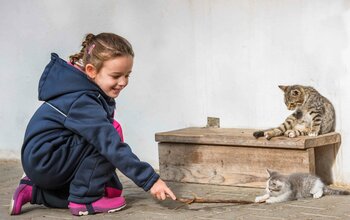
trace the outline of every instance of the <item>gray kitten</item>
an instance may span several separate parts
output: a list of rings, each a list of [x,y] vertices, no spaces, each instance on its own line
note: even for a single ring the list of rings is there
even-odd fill
[[[350,195],[349,191],[336,190],[328,188],[321,180],[320,178],[310,174],[306,173],[295,173],[288,175],[283,175],[277,172],[268,170],[267,171],[270,177],[267,182],[266,194],[261,196],[256,197],[255,202],[258,203],[264,202],[269,203],[275,203],[282,202],[304,198],[311,197],[315,198],[319,198],[325,195]]]

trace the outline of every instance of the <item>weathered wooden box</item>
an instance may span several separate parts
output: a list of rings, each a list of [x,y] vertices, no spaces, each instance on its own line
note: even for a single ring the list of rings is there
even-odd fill
[[[265,182],[267,178],[266,168],[276,170],[286,174],[294,172],[307,172],[318,175],[324,181],[328,184],[332,183],[332,169],[341,140],[340,134],[335,132],[315,137],[302,137],[294,138],[280,137],[274,138],[269,141],[264,138],[255,139],[252,134],[256,130],[250,129],[220,128],[203,128],[192,127],[183,129],[166,132],[155,133],[155,138],[158,143],[159,151],[160,175],[165,180],[172,181],[211,184],[257,187],[265,187]]]

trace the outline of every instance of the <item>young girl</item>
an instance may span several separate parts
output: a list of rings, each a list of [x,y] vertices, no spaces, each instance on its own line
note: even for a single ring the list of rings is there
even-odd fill
[[[149,164],[140,161],[123,139],[120,125],[113,118],[115,107],[115,99],[123,89],[127,86],[129,77],[132,70],[134,53],[130,44],[126,39],[111,33],[103,33],[96,35],[88,34],[82,45],[81,52],[71,56],[69,63],[59,58],[57,54],[52,54],[50,63],[46,66],[39,83],[39,99],[44,102],[35,113],[28,124],[21,153],[22,165],[26,175],[21,180],[13,196],[10,208],[10,215],[19,215],[22,207],[25,203],[42,204],[48,207],[64,208],[68,207],[73,215],[84,215],[105,212],[112,212],[122,209],[126,205],[124,197],[121,196],[122,186],[115,172],[116,167],[137,185],[150,193],[159,200],[163,200],[167,197],[176,198],[173,193]]]

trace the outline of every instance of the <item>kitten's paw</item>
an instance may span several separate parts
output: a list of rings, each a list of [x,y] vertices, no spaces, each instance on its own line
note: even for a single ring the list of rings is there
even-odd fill
[[[269,135],[265,135],[265,137],[268,141],[269,140],[273,137]]]
[[[270,195],[269,194],[265,194],[261,196],[257,196],[255,199],[255,203],[262,203],[266,201],[266,200],[270,198]]]
[[[312,131],[314,132],[311,132],[307,135],[313,137],[314,137],[318,136],[318,132]]]
[[[290,134],[295,132],[292,130],[288,130],[284,132],[284,136],[289,137]]]
[[[266,201],[266,198],[263,196],[257,196],[255,199],[255,203],[262,203]]]
[[[323,191],[318,191],[317,193],[313,194],[313,198],[317,199],[322,197],[323,193]]]
[[[297,137],[296,136],[296,134],[293,130],[293,132],[289,133],[288,137],[293,138]]]
[[[284,134],[285,136],[290,138],[294,138],[298,136],[297,132],[294,130],[287,130]]]
[[[297,136],[295,131],[293,130],[288,130],[283,134],[287,137],[293,138]]]
[[[268,131],[269,132],[264,132],[264,135],[267,140],[270,140],[273,136],[274,138],[274,134],[271,130],[270,132]]]

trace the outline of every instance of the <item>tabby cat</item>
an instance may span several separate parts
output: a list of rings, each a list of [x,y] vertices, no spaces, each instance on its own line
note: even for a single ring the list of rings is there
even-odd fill
[[[299,85],[285,86],[278,86],[284,93],[284,100],[288,110],[294,110],[294,113],[289,116],[279,127],[255,132],[252,134],[257,138],[264,136],[268,140],[274,137],[284,135],[291,138],[303,135],[315,136],[335,131],[335,124],[336,120],[334,108],[330,101],[312,87]]]
[[[267,170],[269,177],[266,188],[266,194],[256,197],[255,202],[258,203],[266,202],[267,203],[275,203],[289,201],[308,197],[319,198],[325,195],[350,195],[350,192],[348,191],[337,190],[329,188],[317,177],[313,175],[306,173],[295,173],[288,175],[283,175],[275,171]]]

